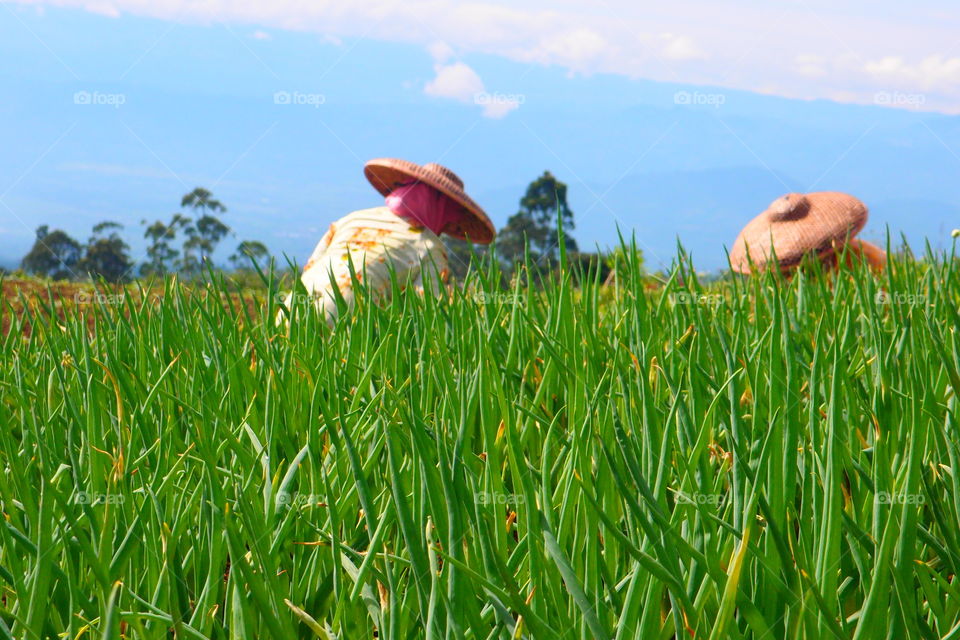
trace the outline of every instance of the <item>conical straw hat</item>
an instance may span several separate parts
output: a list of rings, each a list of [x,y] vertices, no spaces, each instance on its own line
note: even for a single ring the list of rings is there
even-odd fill
[[[808,194],[790,193],[776,200],[762,213],[746,225],[737,238],[730,252],[731,268],[738,273],[750,273],[751,265],[760,271],[771,265],[775,253],[779,269],[786,271],[798,265],[805,254],[811,253],[826,256],[833,252],[835,246],[851,239],[864,227],[868,214],[866,206],[859,199],[847,194],[836,192],[818,192]]]
[[[398,187],[413,181],[426,183],[452,199],[462,207],[464,215],[458,222],[445,228],[443,232],[458,239],[467,239],[476,244],[489,244],[495,237],[495,227],[487,215],[479,205],[466,194],[463,182],[452,170],[435,163],[421,165],[401,159],[379,158],[367,162],[364,169],[367,179],[384,197]]]

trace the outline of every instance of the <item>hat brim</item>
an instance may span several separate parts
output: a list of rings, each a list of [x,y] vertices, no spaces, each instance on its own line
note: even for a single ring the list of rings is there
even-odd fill
[[[811,254],[826,257],[832,254],[834,247],[851,239],[865,227],[868,211],[863,202],[851,195],[835,192],[819,192],[805,195],[809,202],[809,210],[802,218],[774,221],[764,212],[747,224],[738,236],[730,252],[730,261],[733,271],[746,274],[752,271],[778,267],[781,271],[790,271],[800,264],[804,256]]]
[[[488,244],[492,242],[496,234],[494,225],[482,208],[466,194],[461,187],[440,173],[423,167],[415,163],[399,159],[382,158],[369,161],[364,168],[365,175],[373,187],[385,197],[395,189],[414,180],[430,185],[460,205],[464,214],[461,219],[445,228],[443,232],[455,238],[469,241],[475,244]]]

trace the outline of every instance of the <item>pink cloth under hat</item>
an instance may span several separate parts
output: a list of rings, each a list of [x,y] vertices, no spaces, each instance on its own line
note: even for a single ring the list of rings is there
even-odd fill
[[[373,187],[384,196],[388,196],[398,188],[414,182],[425,183],[456,202],[462,207],[462,215],[447,225],[442,231],[451,237],[470,241],[475,244],[490,244],[494,239],[496,232],[492,222],[480,206],[466,194],[463,182],[454,172],[444,166],[434,163],[422,165],[395,158],[378,158],[367,162],[364,168],[365,175]]]
[[[414,182],[409,184],[398,187],[386,196],[386,205],[396,215],[429,229],[438,236],[450,225],[455,223],[464,216],[463,207],[458,203],[424,182]]]

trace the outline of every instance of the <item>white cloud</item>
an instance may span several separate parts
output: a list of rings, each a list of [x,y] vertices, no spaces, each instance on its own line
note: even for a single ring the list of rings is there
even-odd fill
[[[578,3],[568,0],[400,0],[52,0],[12,0],[22,4],[79,8],[111,16],[125,14],[196,23],[229,22],[275,34],[278,29],[315,33],[330,40],[360,38],[412,44],[429,49],[435,63],[454,68],[457,55],[482,54],[498,56],[518,62],[562,67],[571,73],[605,73],[670,82],[715,85],[752,91],[775,85],[785,97],[827,97],[851,91],[859,102],[871,103],[877,91],[921,91],[931,96],[923,108],[955,109],[960,102],[960,58],[951,56],[960,22],[957,12],[923,10],[909,3],[873,2],[870,11],[839,10],[835,0],[805,0],[801,3],[759,3],[754,0],[732,0],[726,4],[699,0],[657,5],[626,0],[605,0],[601,3]],[[465,71],[453,69],[431,82],[434,91],[453,91],[455,75],[464,83]]]
[[[457,62],[452,64],[436,66],[436,77],[425,85],[425,93],[430,96],[453,99],[463,102],[472,102],[475,96],[484,91],[484,85],[478,74],[467,65],[461,62]]]
[[[118,8],[113,3],[106,1],[95,0],[90,2],[86,2],[82,5],[84,9],[90,12],[113,18],[118,18],[121,14]]]
[[[451,99],[464,103],[473,103],[481,106],[484,117],[495,119],[501,119],[519,106],[519,100],[515,97],[487,93],[482,79],[471,67],[460,61],[447,63],[456,54],[446,42],[436,41],[428,46],[428,51],[436,62],[435,67],[436,76],[424,86],[424,93],[433,97]]]
[[[901,57],[897,56],[887,56],[877,60],[867,62],[863,67],[866,72],[879,80],[897,83],[900,87],[904,85],[908,88],[927,90],[940,90],[951,87],[956,87],[960,82],[960,57],[948,58],[941,55],[933,55],[924,58],[915,64],[910,64]]]
[[[207,23],[221,21],[245,24],[265,29],[270,28],[331,34],[337,37],[361,37],[429,46],[436,59],[445,61],[453,57],[450,42],[456,43],[457,51],[501,55],[514,60],[564,66],[583,73],[616,72],[621,45],[637,40],[637,31],[621,20],[556,10],[503,5],[494,0],[469,1],[451,0],[287,0],[248,0],[187,2],[183,0],[13,0],[25,4],[82,8],[112,15],[127,14],[180,21]],[[672,49],[684,55],[688,54],[686,41],[680,40]],[[610,35],[615,35],[620,44],[611,41]]]
[[[822,56],[811,54],[801,54],[795,57],[795,67],[797,72],[801,75],[812,78],[823,77],[827,72],[824,65],[826,61]]]
[[[535,62],[546,65],[555,64],[566,67],[574,71],[589,73],[595,70],[598,62],[610,48],[609,43],[598,33],[585,27],[571,30],[545,33],[537,40],[535,45],[526,47],[518,57],[526,62]]]
[[[519,102],[515,99],[503,99],[490,101],[483,105],[483,115],[488,118],[494,119],[498,119],[502,118],[512,111],[519,107]]]
[[[666,58],[672,60],[691,60],[704,59],[707,57],[705,53],[699,49],[691,38],[686,36],[681,36],[669,33],[664,33],[660,38],[666,42],[661,51],[661,55]]]
[[[880,77],[903,73],[906,66],[902,58],[895,56],[888,56],[879,60],[868,62],[864,65],[864,70],[872,75]]]
[[[428,46],[428,51],[436,62],[443,63],[454,57],[454,51],[446,42],[440,41],[436,41]]]
[[[272,36],[268,33],[261,30],[257,30],[252,33],[251,37],[256,40],[271,40]]]
[[[495,119],[502,118],[519,107],[522,96],[493,93],[488,93],[480,76],[468,65],[460,61],[449,64],[435,64],[436,77],[425,85],[424,92],[429,96],[454,100],[464,103],[471,103],[481,106],[484,117]]]

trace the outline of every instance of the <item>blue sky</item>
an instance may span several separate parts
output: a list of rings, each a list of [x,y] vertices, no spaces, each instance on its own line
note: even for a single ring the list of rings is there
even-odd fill
[[[696,249],[707,267],[722,267],[724,247],[744,222],[787,189],[830,188],[854,191],[872,206],[874,227],[938,238],[956,222],[954,183],[960,164],[960,12],[943,1],[906,5],[890,2],[689,2],[643,6],[633,2],[470,3],[439,0],[400,2],[206,2],[64,0],[4,3],[0,10],[0,134],[8,143],[0,154],[0,262],[22,256],[38,223],[54,223],[83,239],[94,222],[107,218],[122,220],[137,252],[142,221],[169,216],[183,192],[203,184],[230,206],[229,220],[240,238],[255,237],[301,261],[327,223],[351,210],[377,203],[360,172],[364,159],[385,154],[446,163],[457,171],[499,225],[514,211],[524,185],[548,168],[568,183],[582,245],[610,245],[618,226],[637,233],[660,264],[669,262],[677,235]]]
[[[208,25],[232,31],[244,49],[272,75],[280,78],[295,61],[272,58],[270,48],[253,44],[274,40],[280,31],[310,34],[337,45],[352,38],[415,45],[430,53],[435,65],[434,83],[425,86],[429,94],[455,99],[467,98],[484,82],[497,91],[497,77],[484,80],[460,58],[470,54],[486,54],[536,67],[555,66],[573,74],[607,73],[668,82],[713,85],[797,98],[823,98],[870,103],[880,91],[923,94],[923,108],[956,111],[960,88],[960,15],[950,2],[927,0],[915,3],[856,0],[790,0],[775,3],[754,1],[649,3],[615,0],[592,2],[458,2],[450,0],[353,0],[305,2],[298,0],[188,2],[184,0],[60,0],[45,2],[6,3],[13,21],[24,19],[16,5],[41,13],[67,7],[115,19],[114,23],[84,21],[84,29],[52,23],[35,34],[48,55],[56,56],[60,44],[85,43],[88,53],[77,60],[60,56],[66,73],[79,77],[112,79],[135,71],[130,67],[149,63],[150,51],[182,25]],[[139,31],[142,56],[134,60],[109,55],[116,38],[131,42]],[[131,26],[128,16],[157,18],[156,28],[119,33]],[[416,83],[429,68],[409,68],[401,79]],[[348,46],[336,66],[358,61]]]

